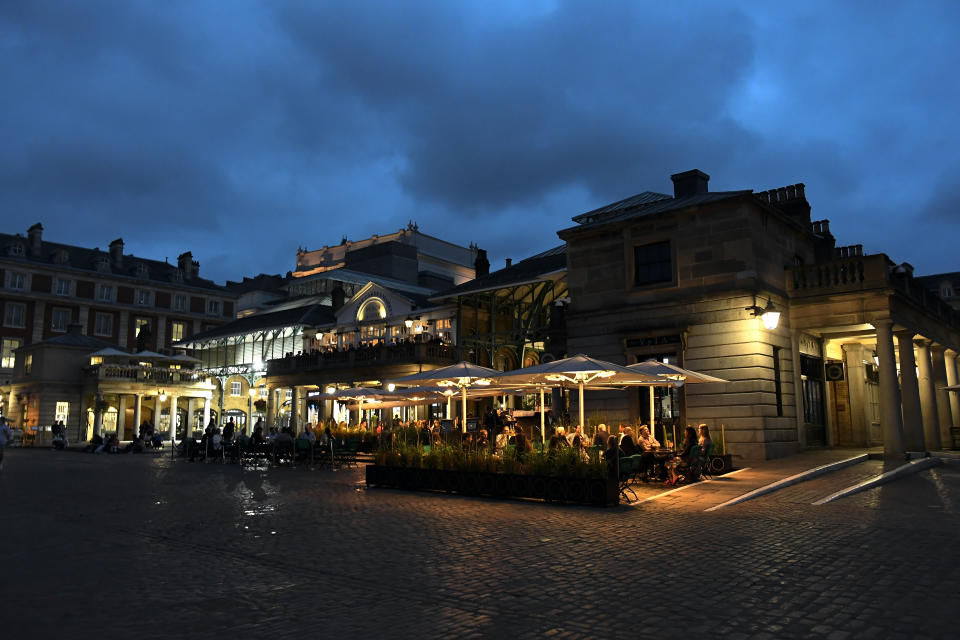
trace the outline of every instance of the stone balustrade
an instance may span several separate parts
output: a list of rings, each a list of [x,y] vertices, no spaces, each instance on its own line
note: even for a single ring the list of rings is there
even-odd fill
[[[453,364],[458,360],[456,346],[438,343],[403,343],[394,345],[382,345],[351,350],[324,352],[314,352],[309,354],[293,355],[268,361],[267,367],[268,375],[281,375],[301,372],[310,370],[348,368],[367,366],[377,366],[408,363]]]
[[[201,372],[189,370],[180,370],[157,367],[146,367],[134,365],[100,364],[84,368],[84,377],[89,380],[167,384],[194,384],[206,382],[209,376]]]

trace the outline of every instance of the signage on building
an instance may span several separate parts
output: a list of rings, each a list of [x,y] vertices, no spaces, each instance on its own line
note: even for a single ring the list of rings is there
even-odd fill
[[[799,346],[799,353],[820,358],[822,354],[821,344],[819,339],[809,334],[801,333],[798,338]]]
[[[626,347],[631,348],[655,346],[681,343],[681,339],[680,335],[667,335],[663,336],[659,336],[632,338],[626,340]]]
[[[844,379],[844,367],[842,362],[837,361],[835,362],[828,362],[825,366],[825,378],[829,381],[839,381]]]

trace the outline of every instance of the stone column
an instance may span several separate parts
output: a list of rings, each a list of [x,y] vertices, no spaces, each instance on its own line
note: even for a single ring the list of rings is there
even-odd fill
[[[204,397],[203,400],[204,404],[203,409],[203,423],[200,428],[205,431],[206,427],[210,423],[211,406],[212,398]]]
[[[300,430],[299,401],[299,388],[295,384],[292,388],[291,398],[290,419],[290,427],[295,434],[298,434]]]
[[[126,401],[126,395],[120,394],[118,401],[117,435],[118,441],[123,440],[125,433],[125,423]]]
[[[948,386],[953,386],[958,383],[957,366],[957,359],[958,353],[953,350],[947,350],[945,353],[946,377]],[[948,392],[950,403],[952,422],[951,427],[960,427],[960,395],[955,391]]]
[[[863,362],[863,345],[859,343],[842,344],[845,363],[845,375],[849,396],[849,407],[850,429],[849,434],[842,434],[838,427],[838,439],[840,445],[865,447],[869,445],[870,421],[867,415],[866,382],[866,374]]]
[[[170,438],[171,442],[175,442],[177,429],[176,425],[178,406],[178,396],[174,395],[171,395],[170,400]]]
[[[193,433],[193,424],[194,416],[196,409],[196,399],[192,397],[188,399],[187,410],[188,416],[186,428],[185,432],[187,437],[192,437]]]
[[[877,332],[877,348],[879,363],[880,419],[884,442],[884,457],[888,459],[902,459],[905,451],[903,437],[900,389],[897,381],[896,366],[892,333],[892,321],[887,319],[872,322]]]
[[[935,389],[940,444],[942,448],[945,442],[948,447],[951,441],[950,428],[953,424],[949,396],[949,392],[943,389],[947,384],[947,379],[945,357],[945,347],[937,344],[931,346],[934,385]]]
[[[159,393],[155,398],[154,414],[152,423],[155,431],[159,431],[162,406],[163,402]]]
[[[99,392],[95,394],[93,435],[102,435],[102,426],[104,409],[102,408],[103,400],[103,395]]]
[[[139,427],[142,421],[142,394],[135,394],[134,415],[133,435],[132,439],[137,438]]]
[[[895,333],[899,350],[900,360],[901,389],[905,447],[909,451],[926,451],[923,425],[923,420],[914,353],[914,346],[913,339],[915,334],[913,330],[905,329]]]
[[[936,397],[933,378],[929,342],[925,340],[915,340],[917,365],[919,372],[918,378],[924,431],[924,438],[927,449],[932,450],[940,450],[940,442],[939,429],[937,425],[937,416]]]
[[[250,391],[251,393],[248,394],[249,398],[248,409],[248,416],[246,428],[246,433],[248,436],[252,435],[254,412],[254,397],[256,389],[251,384]]]
[[[276,389],[268,385],[267,390],[266,424],[266,431],[265,436],[275,425],[274,417],[276,410]]]

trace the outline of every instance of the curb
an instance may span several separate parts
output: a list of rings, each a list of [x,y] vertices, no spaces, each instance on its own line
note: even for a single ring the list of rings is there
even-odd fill
[[[841,490],[813,503],[815,505],[821,505],[864,491],[907,475],[911,475],[942,464],[942,460],[933,457],[913,461],[853,486]]]
[[[715,506],[705,509],[706,513],[741,503],[788,487],[813,478],[857,464],[867,461],[869,454],[864,453],[853,457],[813,468],[758,488],[754,490]]]

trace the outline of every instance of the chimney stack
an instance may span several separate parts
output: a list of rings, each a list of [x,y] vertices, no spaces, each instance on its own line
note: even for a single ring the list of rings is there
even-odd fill
[[[39,222],[31,226],[28,231],[28,238],[29,238],[31,254],[35,256],[41,255],[42,251],[42,237],[43,227]]]
[[[709,175],[697,169],[693,169],[685,172],[670,175],[674,185],[674,197],[679,198],[708,193],[708,187]]]
[[[183,276],[184,280],[189,280],[195,277],[198,273],[199,263],[192,259],[192,252],[188,251],[179,255],[177,261],[179,269]]]
[[[486,250],[477,248],[477,254],[474,265],[475,267],[475,277],[485,276],[489,274],[490,264],[488,259]]]
[[[512,265],[512,258],[506,258],[505,261],[505,268],[510,268]]]
[[[124,243],[122,238],[118,238],[110,243],[109,248],[112,264],[115,269],[122,269],[123,265],[123,257]]]

